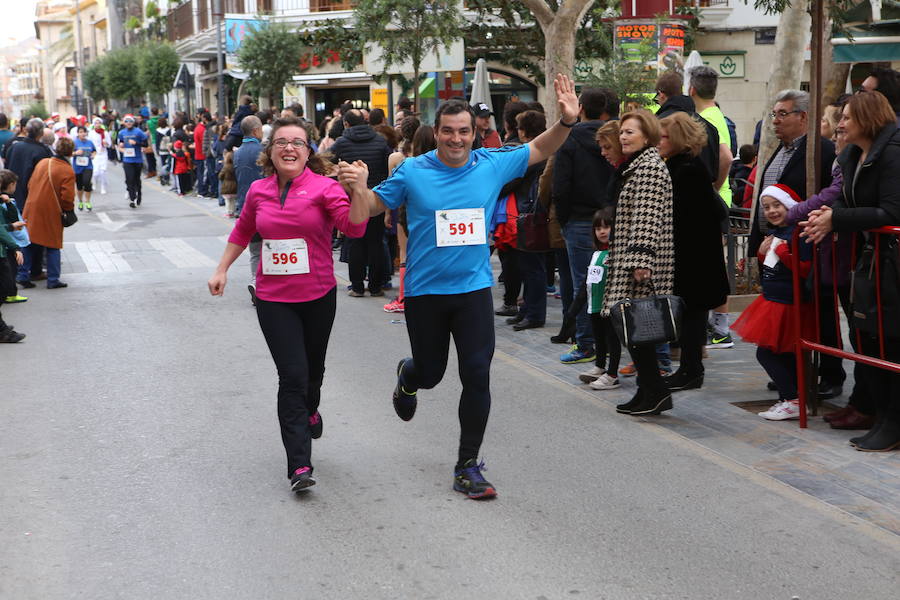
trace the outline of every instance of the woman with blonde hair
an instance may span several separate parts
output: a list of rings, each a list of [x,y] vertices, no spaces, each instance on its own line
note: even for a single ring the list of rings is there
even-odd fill
[[[726,270],[722,245],[721,222],[727,216],[723,203],[710,183],[709,171],[699,156],[708,139],[704,127],[687,113],[678,112],[661,119],[660,154],[665,161],[672,180],[673,194],[672,200],[674,241],[674,294],[683,298],[685,304],[680,341],[681,359],[678,370],[664,380],[671,392],[702,387],[704,373],[702,354],[706,341],[706,327],[708,311],[725,303],[730,290]]]

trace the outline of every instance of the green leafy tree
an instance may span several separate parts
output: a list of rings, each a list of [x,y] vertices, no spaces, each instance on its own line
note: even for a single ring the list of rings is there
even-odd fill
[[[139,84],[141,89],[152,94],[164,94],[171,89],[180,64],[179,56],[170,44],[159,42],[148,42],[139,47],[137,55],[137,73]]]
[[[429,53],[437,53],[443,47],[449,52],[452,43],[461,37],[465,22],[461,13],[459,0],[359,0],[355,12],[355,27],[362,39],[381,46],[385,70],[408,62],[412,68],[414,82],[418,82],[422,63]],[[418,85],[414,85],[414,108],[418,109]]]
[[[49,114],[44,103],[40,101],[36,101],[27,106],[22,112],[29,118],[36,117],[45,120],[49,118]]]
[[[623,102],[634,101],[643,106],[652,104],[653,92],[658,74],[657,70],[647,65],[657,60],[657,48],[654,40],[644,40],[637,48],[637,60],[627,60],[622,50],[614,47],[614,32],[611,24],[602,23],[602,30],[604,34],[601,38],[601,43],[604,47],[603,58],[594,62],[586,71],[581,73],[580,79],[590,86],[603,87],[613,90]]]
[[[536,80],[543,80],[545,76],[543,65],[546,42],[544,32],[535,19],[531,10],[520,0],[467,0],[466,7],[475,13],[475,18],[467,24],[464,33],[467,63],[474,64],[479,57],[509,65],[527,73]],[[582,16],[575,31],[575,63],[586,63],[609,56],[608,45],[603,43],[606,32],[602,26],[602,18],[613,15],[604,13],[611,10],[610,5],[618,6],[618,0],[605,0],[594,5]]]
[[[248,85],[261,95],[265,94],[271,103],[273,96],[280,93],[282,89],[298,71],[300,61],[305,49],[303,41],[296,31],[284,24],[276,23],[251,32],[243,42],[238,53],[238,60],[242,68],[248,72]]]
[[[352,27],[345,27],[342,20],[328,19],[305,22],[298,34],[298,36],[304,47],[304,54],[323,57],[334,51],[339,54],[342,67],[348,71],[354,71],[363,61],[363,39],[358,30]]]
[[[143,96],[146,90],[142,89],[138,75],[138,60],[139,46],[127,46],[112,51],[107,54],[102,62],[104,87],[111,98],[123,100]]]
[[[103,60],[105,60],[105,56],[96,59],[86,65],[82,72],[82,79],[86,92],[95,100],[106,100],[110,97],[105,85]]]

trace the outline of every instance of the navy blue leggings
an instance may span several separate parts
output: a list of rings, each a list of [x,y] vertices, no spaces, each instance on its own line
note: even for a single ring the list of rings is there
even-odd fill
[[[756,355],[758,361],[763,367],[778,389],[779,395],[782,400],[793,400],[798,398],[797,385],[796,356],[792,353],[776,353],[766,348],[758,347]]]
[[[477,458],[482,442],[491,406],[490,383],[490,366],[495,346],[493,303],[490,287],[464,294],[407,296],[405,300],[405,315],[412,352],[412,359],[405,362],[400,378],[403,388],[410,392],[420,389],[432,389],[442,380],[447,366],[451,334],[456,345],[462,389],[458,412],[461,430],[457,467],[469,459]]]

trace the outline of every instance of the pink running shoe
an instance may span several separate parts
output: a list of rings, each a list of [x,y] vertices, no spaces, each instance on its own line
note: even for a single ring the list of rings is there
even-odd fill
[[[404,313],[404,303],[398,300],[395,300],[383,306],[384,311],[390,313]]]

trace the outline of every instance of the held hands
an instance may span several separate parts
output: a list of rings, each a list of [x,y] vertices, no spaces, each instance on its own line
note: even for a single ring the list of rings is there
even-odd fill
[[[798,223],[803,229],[800,235],[813,243],[819,243],[833,230],[832,217],[832,209],[826,205],[821,208],[813,211],[809,215],[808,220]]]
[[[344,161],[339,161],[338,166],[338,179],[344,189],[348,193],[362,194],[367,191],[368,167],[363,161],[358,160],[351,164]]]
[[[17,250],[15,254],[15,257],[17,265],[22,266],[24,263],[24,257],[22,252]]]
[[[578,96],[575,93],[575,86],[573,81],[567,76],[559,73],[554,80],[554,89],[557,97],[558,105],[558,111],[562,120],[568,124],[572,123],[577,120],[579,112]]]
[[[227,282],[227,277],[225,273],[215,272],[208,282],[208,288],[212,296],[222,296]]]
[[[11,224],[12,228],[17,231],[21,230],[26,224],[24,221],[16,221]]]

